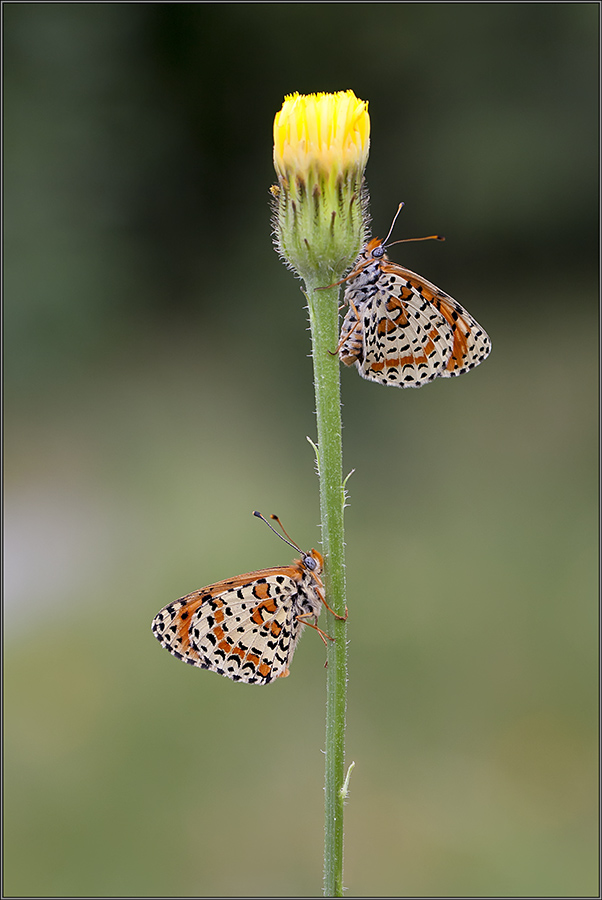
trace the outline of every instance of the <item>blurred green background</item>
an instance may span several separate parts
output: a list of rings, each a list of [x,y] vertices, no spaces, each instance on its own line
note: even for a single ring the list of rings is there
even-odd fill
[[[210,582],[293,558],[250,512],[277,513],[303,548],[318,545],[318,489],[308,435],[315,436],[307,315],[299,286],[271,249],[269,208],[273,118],[287,92],[352,89],[370,104],[373,143],[367,172],[374,232],[383,236],[401,199],[405,202],[395,237],[443,233],[447,242],[397,246],[391,256],[442,287],[470,310],[492,337],[492,357],[469,375],[404,392],[364,382],[353,369],[342,372],[346,471],[354,467],[347,518],[350,660],[347,760],[356,762],[347,809],[345,882],[350,896],[580,896],[597,894],[597,490],[598,4],[24,4],[4,5],[5,145],[5,894],[12,896],[312,896],[321,894],[325,680],[323,643],[310,631],[301,641],[289,679],[265,688],[242,685],[177,663],[152,638],[149,621],[165,603]]]

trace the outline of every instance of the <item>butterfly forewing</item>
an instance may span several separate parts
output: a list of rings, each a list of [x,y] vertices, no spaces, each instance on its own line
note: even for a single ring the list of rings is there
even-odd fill
[[[341,361],[348,365],[355,363],[362,377],[384,384],[405,387],[419,387],[439,376],[446,377],[462,374],[482,362],[490,352],[490,341],[481,327],[456,301],[417,274],[389,260],[382,251],[380,239],[372,239],[359,257],[357,265],[348,280],[344,298],[349,307],[342,326],[339,353]]]
[[[491,343],[487,334],[476,321],[459,303],[448,296],[440,292],[434,303],[451,326],[453,334],[453,347],[445,369],[441,374],[444,378],[462,374],[473,368],[486,359],[491,349]]]
[[[305,622],[299,620],[300,615],[318,617],[322,606],[321,556],[313,550],[311,556],[318,564],[316,571],[310,571],[300,558],[291,566],[262,570],[208,586],[168,605],[157,614],[152,623],[152,632],[166,650],[188,664],[211,670],[234,680],[254,684],[266,684],[286,674]]]

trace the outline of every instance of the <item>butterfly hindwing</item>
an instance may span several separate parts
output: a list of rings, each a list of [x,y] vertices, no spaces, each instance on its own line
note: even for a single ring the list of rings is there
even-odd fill
[[[419,387],[431,381],[443,372],[450,354],[452,332],[447,320],[417,288],[414,283],[396,273],[387,272],[375,293],[365,299],[348,289],[346,296],[350,304],[341,333],[341,340],[349,333],[352,346],[357,354],[355,359],[348,360],[351,347],[342,347],[341,361],[348,363],[355,361],[361,376],[379,383],[404,387]],[[351,333],[357,318],[353,309],[355,305],[360,319],[356,332]]]

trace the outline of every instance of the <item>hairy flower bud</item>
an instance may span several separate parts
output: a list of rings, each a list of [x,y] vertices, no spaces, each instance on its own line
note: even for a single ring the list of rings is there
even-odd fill
[[[364,184],[364,171],[368,160],[370,123],[366,102],[359,100],[351,90],[332,94],[288,95],[274,121],[274,162],[279,184],[272,189],[274,213],[274,230],[276,247],[288,264],[307,282],[308,278],[315,284],[317,279],[327,284],[337,279],[352,265],[365,241],[367,224],[367,194]]]

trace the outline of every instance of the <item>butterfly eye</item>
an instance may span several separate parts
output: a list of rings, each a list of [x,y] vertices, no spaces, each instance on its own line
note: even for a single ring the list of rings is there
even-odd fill
[[[317,566],[317,562],[312,555],[306,555],[303,560],[305,567],[311,570],[311,571],[315,571]]]
[[[376,247],[372,252],[372,257],[376,259],[379,259],[383,257],[384,253],[384,249],[381,244],[380,246]]]

